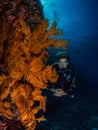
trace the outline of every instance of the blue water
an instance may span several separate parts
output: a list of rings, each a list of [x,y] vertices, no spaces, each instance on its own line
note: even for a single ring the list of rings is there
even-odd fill
[[[77,80],[76,81],[77,86],[74,98],[70,98],[70,95],[56,99],[58,98],[52,95],[54,94],[49,93],[49,90],[46,94],[47,98],[46,110],[46,114],[47,120],[40,125],[36,130],[41,130],[39,129],[46,130],[98,130],[98,56],[98,4],[98,0],[41,0],[42,3],[44,8],[44,12],[45,18],[49,19],[50,23],[50,27],[54,20],[58,23],[57,27],[61,29],[62,29],[65,34],[60,37],[61,38],[65,39],[69,39],[70,41],[68,45],[68,50],[67,50],[69,54],[76,73]],[[48,63],[51,64],[55,62],[56,61],[56,57],[55,56],[57,52],[62,51],[59,49],[60,50],[49,49],[50,53],[50,57]]]
[[[45,18],[49,19],[50,23],[50,27],[53,21],[55,21],[57,22],[57,27],[63,30],[65,34],[60,37],[60,38],[69,39],[70,41],[68,45],[68,52],[70,56],[72,62],[76,71],[77,81],[78,91],[81,93],[89,95],[93,95],[93,96],[98,94],[98,48],[98,0],[52,0],[41,0],[42,3],[44,8],[43,7]],[[55,61],[55,56],[54,56],[59,50],[56,51],[52,49],[53,50],[50,50],[51,53],[49,61],[52,63]]]

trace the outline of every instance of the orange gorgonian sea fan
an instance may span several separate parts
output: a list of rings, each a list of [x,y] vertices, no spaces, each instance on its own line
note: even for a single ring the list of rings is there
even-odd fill
[[[2,31],[1,35],[4,36],[3,41],[0,38],[0,44],[0,48],[2,52],[1,59],[3,59],[2,65],[0,64],[1,73],[0,74],[0,115],[4,116],[8,119],[12,120],[15,116],[14,109],[17,109],[18,114],[16,119],[21,121],[26,130],[34,130],[36,126],[36,122],[38,121],[39,122],[45,119],[44,116],[38,117],[36,117],[36,114],[40,111],[38,110],[43,110],[44,113],[45,111],[46,101],[46,97],[41,94],[42,93],[42,89],[46,89],[47,87],[47,81],[56,82],[58,77],[57,73],[53,70],[51,65],[46,65],[47,59],[48,61],[47,56],[49,56],[49,53],[47,49],[49,47],[57,48],[61,47],[66,50],[67,40],[60,40],[55,37],[58,35],[60,35],[60,31],[56,29],[56,23],[53,23],[52,28],[48,29],[49,22],[45,18],[41,23],[37,25],[33,32],[31,32],[30,27],[26,25],[27,24],[23,21],[18,21],[16,26],[14,30],[13,31],[12,29],[10,33],[7,33],[7,29]],[[4,46],[5,42],[7,44],[5,49]],[[36,107],[35,104],[37,102],[39,103]],[[2,35],[3,33],[4,31],[4,35]]]

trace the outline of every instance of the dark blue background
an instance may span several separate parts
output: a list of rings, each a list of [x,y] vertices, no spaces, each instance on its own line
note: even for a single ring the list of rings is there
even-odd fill
[[[68,52],[70,55],[70,57],[75,69],[77,78],[77,83],[78,89],[80,93],[89,95],[93,96],[98,94],[98,0],[51,0],[47,1],[45,0],[41,0],[44,7],[44,11],[45,17],[49,19],[50,23],[50,26],[53,21],[56,21],[58,25],[58,28],[60,28],[66,33],[59,38],[69,39],[70,41],[68,45]],[[59,51],[51,50],[51,53],[49,61],[52,63],[55,61],[55,54]]]

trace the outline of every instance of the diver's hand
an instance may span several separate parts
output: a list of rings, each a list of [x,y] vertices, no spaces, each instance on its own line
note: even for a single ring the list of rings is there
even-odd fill
[[[60,97],[66,95],[68,94],[66,93],[61,89],[56,89],[53,95],[58,96],[56,97]]]

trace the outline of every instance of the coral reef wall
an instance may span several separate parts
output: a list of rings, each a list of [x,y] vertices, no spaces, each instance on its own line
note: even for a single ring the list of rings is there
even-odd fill
[[[30,25],[32,29],[38,22],[39,24],[44,17],[43,12],[43,8],[41,4],[40,0],[0,0],[0,16],[5,15],[8,22],[10,24],[14,26],[16,26],[17,22],[17,19],[24,19],[26,23]]]
[[[17,2],[10,1],[4,0],[6,1],[0,1],[2,16],[1,14],[1,19],[0,23],[1,27],[0,32],[0,126],[2,129],[3,125],[5,129],[9,128],[10,130],[9,122],[14,121],[21,122],[23,126],[24,126],[26,130],[34,130],[36,126],[36,123],[45,120],[44,116],[36,116],[41,109],[44,113],[45,111],[46,101],[46,97],[42,95],[42,89],[46,89],[47,87],[47,81],[56,82],[58,76],[54,70],[53,71],[52,66],[46,65],[46,63],[48,59],[49,53],[47,49],[49,47],[57,48],[61,47],[66,50],[67,40],[57,39],[56,37],[61,34],[60,30],[56,29],[56,23],[53,23],[52,28],[48,29],[49,24],[48,20],[44,19],[42,14],[39,16],[41,20],[37,20],[39,19],[37,15],[34,11],[33,20],[30,14],[26,15],[27,16],[20,14],[22,13],[26,14],[23,9],[27,7],[28,4],[33,5],[33,4],[38,5],[36,1],[30,0],[17,0]],[[12,17],[16,16],[14,17],[16,18],[10,19],[11,15],[5,14],[9,12],[12,13]],[[25,19],[28,15],[30,19]],[[36,25],[31,23],[37,23],[37,27]],[[22,9],[22,4],[18,4],[23,3],[23,7]],[[18,8],[19,13],[16,9],[16,8]],[[32,26],[33,25],[36,27],[32,28]],[[27,9],[27,13],[29,13]],[[29,22],[26,20],[30,20]],[[39,10],[40,8],[36,9]],[[31,10],[31,5],[30,8]],[[12,9],[10,8],[13,7]],[[34,16],[36,15],[37,17]]]

